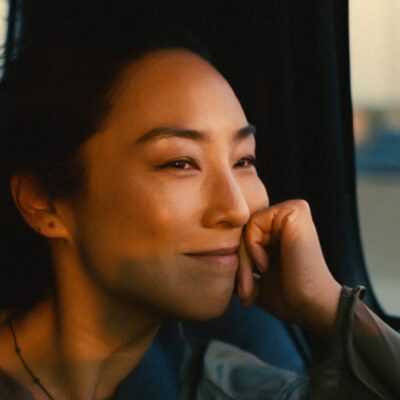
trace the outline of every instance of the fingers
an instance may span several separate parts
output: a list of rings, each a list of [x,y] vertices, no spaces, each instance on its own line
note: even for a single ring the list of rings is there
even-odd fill
[[[253,219],[249,221],[251,225],[246,225],[241,238],[239,249],[239,268],[237,276],[238,282],[238,293],[243,305],[247,307],[251,306],[259,295],[260,287],[262,276],[268,269],[270,261],[269,249],[274,247],[279,238],[281,226],[291,213],[291,209],[286,208],[286,212],[282,212],[282,209],[272,207],[261,211],[263,215]]]
[[[242,236],[239,249],[239,268],[237,277],[238,281],[238,293],[241,301],[244,306],[249,307],[254,301],[258,294],[259,286],[257,280],[254,276],[253,267],[253,263],[247,251],[243,235]]]
[[[268,261],[268,248],[275,247],[280,241],[282,232],[284,227],[291,219],[296,210],[294,207],[294,201],[288,202],[289,204],[283,205],[279,204],[259,211],[253,214],[245,229],[245,241],[251,255],[257,265],[264,271],[267,269]]]
[[[284,242],[288,245],[292,242],[289,238],[293,238],[298,230],[292,229],[287,229],[288,224],[292,223],[294,215],[296,212],[303,216],[307,210],[307,203],[302,200],[291,200],[257,211],[253,214],[243,230],[239,248],[239,267],[237,277],[238,289],[238,293],[244,305],[251,305],[258,295],[260,283],[262,282],[264,287],[266,286],[264,281],[267,276],[257,278],[253,271],[255,267],[263,276],[268,270],[273,254],[280,254],[281,250],[281,244]],[[285,237],[285,242],[281,240],[283,232],[286,232]]]
[[[267,248],[251,242],[245,242],[248,254],[252,254],[249,256],[254,264],[255,264],[258,270],[261,274],[267,271],[269,263],[269,255],[267,251]]]

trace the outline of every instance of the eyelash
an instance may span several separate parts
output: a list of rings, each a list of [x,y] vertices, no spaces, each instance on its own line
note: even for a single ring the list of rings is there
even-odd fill
[[[193,160],[189,159],[178,159],[167,163],[161,166],[160,165],[160,169],[168,168],[172,168],[180,170],[186,170],[183,168],[177,168],[173,166],[176,163],[187,163],[192,165],[196,163]],[[249,157],[245,157],[239,160],[240,161],[244,160],[249,162],[251,166],[247,167],[243,167],[245,168],[249,168],[253,166],[256,167],[256,158],[252,156],[247,156]]]

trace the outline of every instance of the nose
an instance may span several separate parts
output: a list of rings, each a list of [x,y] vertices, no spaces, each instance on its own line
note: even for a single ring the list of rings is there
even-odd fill
[[[220,225],[224,225],[232,227],[243,227],[249,219],[251,214],[248,203],[241,187],[237,179],[230,173],[224,173],[214,173],[207,187],[207,206],[206,211],[203,215],[203,225],[209,227],[214,227]]]

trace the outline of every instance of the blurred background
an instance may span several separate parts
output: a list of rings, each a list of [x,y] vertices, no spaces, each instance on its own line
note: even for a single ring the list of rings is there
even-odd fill
[[[398,78],[400,71],[400,0],[350,0],[350,48],[352,91],[354,114],[354,130],[356,149],[357,191],[360,227],[365,259],[372,285],[381,305],[386,312],[393,315],[400,315],[400,260],[398,256],[400,245],[400,83]],[[6,32],[7,6],[6,0],[0,0],[0,44],[4,42]]]
[[[350,0],[350,49],[354,129],[356,149],[357,187],[359,219],[365,259],[372,285],[381,305],[388,314],[400,315],[400,124],[400,2],[396,0]]]

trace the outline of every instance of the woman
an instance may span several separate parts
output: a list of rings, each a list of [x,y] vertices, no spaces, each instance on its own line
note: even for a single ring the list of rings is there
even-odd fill
[[[49,263],[53,276],[21,309],[9,309],[0,332],[2,398],[101,400],[113,398],[121,381],[136,368],[164,320],[171,316],[184,319],[204,320],[222,315],[236,290],[245,306],[255,303],[285,320],[296,322],[333,343],[345,325],[356,315],[353,336],[357,349],[345,349],[353,357],[362,357],[353,363],[329,359],[308,379],[277,370],[232,347],[214,341],[204,353],[207,367],[195,388],[187,387],[193,360],[188,355],[186,380],[182,382],[182,398],[193,399],[193,389],[201,399],[222,398],[327,398],[354,394],[366,398],[390,398],[400,391],[393,374],[382,382],[385,369],[396,367],[394,348],[399,349],[400,338],[355,297],[357,293],[343,289],[330,273],[324,259],[308,205],[304,200],[291,200],[269,207],[268,193],[255,168],[255,133],[230,85],[189,38],[117,46],[104,55],[104,50],[55,49],[50,57],[25,48],[8,70],[2,86],[8,122],[7,171],[12,201],[23,220],[48,245]],[[392,349],[372,334],[375,328],[392,341]],[[244,383],[234,388],[230,380],[239,369]],[[371,343],[387,356],[382,360],[371,354]],[[278,266],[269,261],[274,252],[280,256]],[[43,267],[32,258],[31,269],[39,271]],[[361,379],[351,376],[352,371],[361,374]],[[215,368],[226,372],[219,378]],[[341,336],[351,334],[350,327]]]

